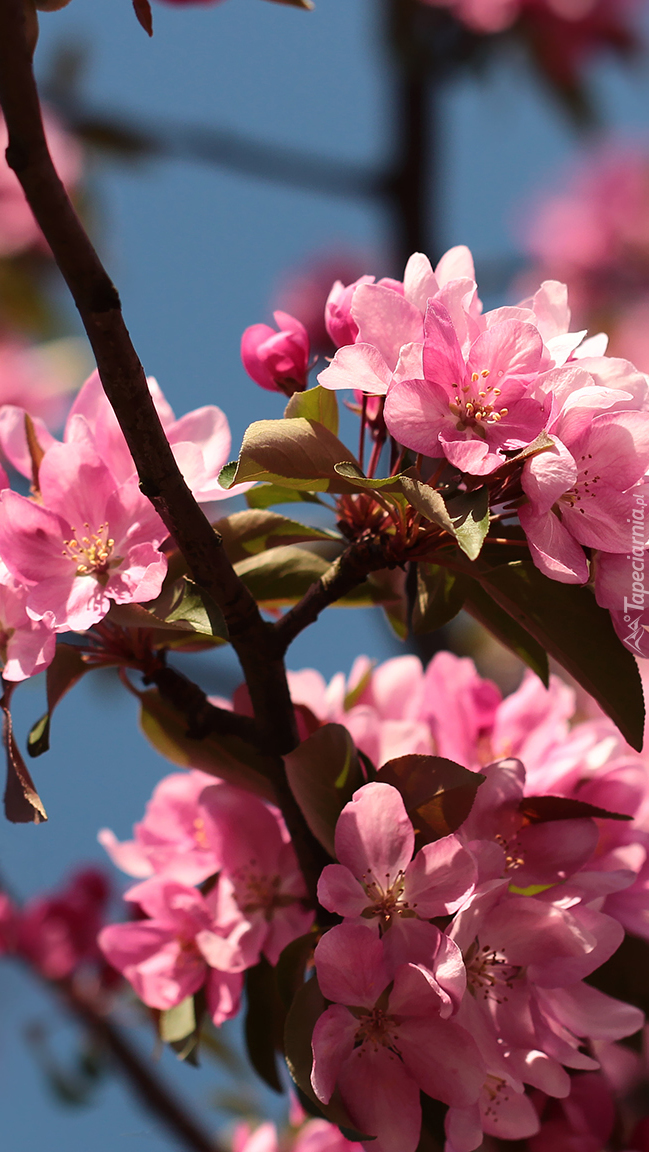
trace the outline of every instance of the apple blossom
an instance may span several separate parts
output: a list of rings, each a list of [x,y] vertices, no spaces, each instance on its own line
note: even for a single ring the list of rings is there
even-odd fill
[[[56,631],[83,630],[104,618],[112,603],[149,602],[159,594],[168,563],[157,547],[167,536],[166,529],[149,501],[140,493],[135,476],[117,487],[109,468],[87,444],[71,443],[48,448],[38,469],[42,505],[7,489],[0,495],[0,551],[11,574],[28,584],[27,611],[34,619],[50,619]]]
[[[454,989],[443,985],[442,973],[413,962],[390,967],[382,942],[367,926],[342,924],[327,932],[316,948],[315,961],[320,989],[331,1004],[317,1022],[313,1034],[313,1066],[311,1081],[317,1097],[328,1103],[336,1085],[358,1131],[374,1136],[377,1152],[414,1152],[418,1144],[421,1124],[420,1088],[435,1098],[458,1107],[470,1106],[478,1097],[484,1077],[484,1066],[471,1035],[448,1017]]]
[[[204,952],[213,956],[217,947],[222,963],[236,956],[236,945],[231,945],[217,924],[205,899],[195,888],[155,877],[129,890],[128,899],[139,905],[149,918],[105,927],[98,935],[99,945],[109,963],[125,976],[145,1004],[161,1010],[173,1007],[205,986],[209,1011],[215,1023],[219,1024],[235,1015],[238,1010],[243,984],[241,973],[208,965]]]

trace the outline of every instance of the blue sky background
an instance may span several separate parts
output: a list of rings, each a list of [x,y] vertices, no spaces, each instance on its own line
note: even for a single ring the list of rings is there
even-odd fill
[[[155,374],[178,414],[208,402],[226,410],[233,429],[233,456],[250,419],[281,414],[281,398],[257,390],[241,369],[238,351],[241,332],[250,323],[269,319],[269,298],[280,275],[315,252],[343,246],[386,252],[386,219],[375,206],[286,189],[190,162],[96,165],[91,180],[101,226],[99,246],[121,292],[127,322],[148,372]],[[385,155],[390,91],[381,47],[378,0],[320,0],[311,14],[255,0],[230,0],[216,7],[175,9],[155,3],[155,36],[150,42],[134,20],[128,0],[74,0],[63,12],[43,16],[39,61],[45,67],[55,47],[74,41],[86,46],[91,57],[85,88],[95,106],[145,118],[218,125],[337,158],[376,163]],[[102,860],[95,833],[103,825],[125,837],[166,766],[137,732],[135,705],[108,676],[94,674],[61,705],[53,725],[52,750],[35,765],[35,776],[51,820],[41,828],[0,825],[0,871],[23,897],[55,885],[80,861]],[[541,184],[549,186],[576,147],[575,133],[535,81],[523,59],[512,55],[481,77],[463,77],[444,93],[440,113],[444,128],[439,166],[443,186],[440,228],[444,244],[469,243],[479,262],[516,254],[515,222],[525,198]],[[73,1037],[47,997],[6,962],[0,968],[0,1147],[5,1152],[167,1152],[178,1146],[134,1103],[115,1078],[101,1088],[91,1107],[74,1111],[61,1108],[48,1093],[25,1040],[25,1027],[37,1020],[51,1029],[57,1051],[70,1050]],[[292,647],[289,667],[317,666],[328,676],[349,666],[360,651],[382,660],[399,649],[378,615],[334,610]],[[598,65],[592,76],[607,125],[637,136],[647,133],[649,70],[645,64],[628,71],[610,62]],[[166,1053],[160,1066],[211,1126],[218,1122],[209,1105],[215,1077],[210,1065],[199,1071],[180,1066]],[[16,693],[16,717],[20,738],[43,710],[43,686],[36,680]],[[194,675],[208,688],[238,675],[227,654],[194,662]],[[366,271],[382,274],[388,269],[380,263]]]

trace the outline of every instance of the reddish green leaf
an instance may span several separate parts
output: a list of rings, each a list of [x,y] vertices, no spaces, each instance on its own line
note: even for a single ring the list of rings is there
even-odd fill
[[[470,771],[458,764],[445,758],[425,755],[412,754],[393,759],[381,767],[375,779],[389,784],[398,789],[402,796],[406,809],[415,829],[418,845],[438,839],[456,830],[469,815],[478,788],[485,778],[482,774]]]
[[[89,669],[88,664],[84,662],[81,650],[64,642],[58,641],[54,658],[46,673],[47,697],[48,710],[32,727],[28,735],[27,750],[31,757],[37,757],[49,750],[49,739],[51,720],[54,709],[62,698],[80,679]]]
[[[354,744],[347,729],[339,724],[327,724],[316,731],[295,750],[284,758],[288,782],[311,831],[330,855],[335,857],[334,844],[335,826],[341,810],[364,781]]]
[[[3,713],[3,739],[7,762],[7,777],[4,798],[5,813],[8,820],[14,823],[40,823],[47,820],[46,812],[14,737],[10,705],[15,685],[3,681],[4,691],[0,703]]]
[[[629,815],[610,811],[578,799],[560,796],[543,795],[526,797],[520,802],[519,809],[529,823],[535,824],[557,820],[584,818],[601,818],[630,821],[634,818]]]

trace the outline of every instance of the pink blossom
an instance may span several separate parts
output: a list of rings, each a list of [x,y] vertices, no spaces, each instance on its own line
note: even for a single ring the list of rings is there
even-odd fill
[[[18,406],[33,417],[37,415],[57,427],[69,405],[71,394],[80,384],[79,372],[83,356],[74,340],[58,340],[35,346],[13,337],[0,338],[0,422],[4,405]]]
[[[109,894],[109,886],[103,873],[91,867],[76,873],[61,892],[53,896],[38,897],[29,901],[21,912],[16,914],[14,925],[14,950],[33,965],[48,979],[57,980],[71,975],[82,962],[99,959],[100,955],[97,945],[97,935],[102,925]]]
[[[502,461],[501,452],[522,447],[534,439],[546,422],[546,413],[541,403],[530,394],[530,388],[539,375],[543,353],[543,340],[534,325],[507,319],[479,335],[472,346],[466,362],[449,313],[440,303],[430,301],[426,313],[423,362],[424,380],[403,380],[393,384],[386,399],[385,418],[390,433],[406,447],[433,457],[441,452],[457,467],[476,476],[492,472]]]
[[[222,863],[219,878],[209,898],[217,922],[223,926],[241,921],[236,942],[242,958],[242,967],[254,966],[262,954],[275,965],[283,948],[294,939],[308,931],[313,921],[313,912],[306,907],[306,887],[293,849],[280,816],[259,799],[245,792],[222,785],[208,787],[202,794],[200,805],[205,822],[204,829],[208,845]]]
[[[279,332],[264,324],[256,324],[246,329],[241,339],[241,355],[244,367],[251,378],[264,389],[283,392],[288,395],[306,389],[309,364],[309,338],[306,328],[298,320],[284,312],[276,311],[274,316]]]
[[[613,553],[628,552],[632,543],[630,524],[632,511],[635,506],[634,488],[649,466],[649,412],[621,412],[597,414],[585,407],[580,411],[576,404],[569,409],[565,408],[551,428],[555,446],[525,461],[521,483],[530,502],[519,509],[519,519],[526,533],[534,562],[547,576],[565,583],[584,583],[588,578],[588,565],[581,545]]]
[[[41,231],[33,216],[16,175],[6,162],[5,155],[8,144],[8,135],[4,120],[0,114],[0,256],[9,256],[35,246],[49,252]],[[52,111],[46,110],[44,114],[45,132],[51,156],[61,180],[68,189],[73,188],[80,178],[82,161],[81,151],[76,141],[63,127]]]
[[[418,1144],[421,1124],[420,1088],[435,1098],[462,1108],[470,1105],[478,1098],[485,1070],[472,1037],[449,1017],[449,991],[443,999],[442,973],[415,963],[403,964],[391,968],[380,939],[368,927],[343,924],[328,931],[319,943],[315,955],[318,980],[325,998],[332,1003],[315,1025],[312,1043],[314,1060],[311,1081],[317,1097],[327,1103],[337,1085],[357,1130],[377,1137],[374,1144],[378,1152],[414,1152]]]
[[[177,419],[155,379],[149,376],[148,384],[155,406],[184,478],[199,502],[227,499],[248,489],[251,485],[245,484],[226,490],[218,483],[219,472],[230,457],[231,436],[227,418],[220,408],[211,405],[192,411]],[[64,443],[83,443],[98,454],[110,470],[117,485],[136,477],[135,466],[117,420],[104,392],[98,373],[94,371],[77,396],[68,415],[63,435]],[[25,434],[24,409],[8,405],[0,409],[0,443],[6,456],[17,470],[31,479],[32,465]],[[34,423],[39,444],[45,450],[56,443],[43,421],[36,419]]]
[[[350,337],[349,345],[340,347],[330,366],[318,375],[318,380],[323,386],[335,389],[354,388],[370,394],[383,395],[393,381],[422,375],[421,362],[426,303],[432,297],[449,309],[460,333],[465,333],[477,324],[481,308],[477,295],[472,256],[467,248],[459,246],[444,254],[434,272],[426,255],[415,253],[408,261],[402,282],[382,280],[375,284],[372,277],[363,277],[347,288],[335,284],[329,304],[334,342],[338,343]]]
[[[427,940],[428,926],[421,922],[455,912],[473,890],[475,875],[474,861],[456,836],[451,835],[426,845],[413,857],[415,834],[399,791],[387,784],[375,782],[363,786],[343,809],[336,824],[335,847],[339,864],[326,865],[318,882],[318,898],[325,908],[353,920],[372,920],[390,939],[386,942],[392,956],[397,949],[400,956],[409,958],[422,937]]]
[[[52,620],[56,631],[83,630],[104,618],[112,603],[148,602],[158,596],[166,570],[166,559],[156,548],[168,534],[149,501],[140,493],[135,476],[116,488],[114,478],[105,463],[89,446],[78,443],[51,446],[44,455],[38,474],[43,505],[5,489],[0,498],[0,550],[10,573],[28,584],[27,611],[35,619]]]
[[[552,1104],[543,1111],[540,1131],[530,1142],[530,1152],[554,1152],[558,1148],[564,1148],[569,1152],[601,1152],[606,1147],[614,1126],[616,1116],[615,1103],[609,1084],[604,1076],[596,1072],[587,1072],[572,1079],[570,1094],[564,1100]]]
[[[281,1147],[292,1152],[362,1152],[362,1145],[348,1141],[336,1126],[324,1120],[313,1119],[304,1124],[288,1146],[284,1140]],[[238,1124],[235,1130],[233,1140],[233,1152],[280,1152],[280,1145],[277,1130],[274,1124],[267,1122],[251,1131],[249,1124]]]
[[[219,871],[220,861],[208,844],[205,829],[205,818],[199,806],[199,798],[206,787],[214,784],[214,777],[197,770],[168,775],[157,785],[147,806],[143,820],[134,826],[134,840],[119,842],[109,829],[102,829],[97,837],[115,865],[131,876],[143,879],[156,874],[187,884],[198,884]]]
[[[23,680],[44,670],[52,661],[55,651],[55,636],[49,615],[41,620],[33,620],[27,613],[28,588],[10,574],[4,563],[0,560],[0,660],[2,664],[2,675],[5,680],[15,682]]]
[[[218,942],[220,960],[227,963],[227,958],[236,956],[236,948],[229,947],[206,901],[196,889],[169,880],[156,878],[145,881],[131,890],[127,898],[138,904],[150,919],[110,925],[102,930],[98,939],[100,948],[111,965],[124,975],[142,1001],[150,1007],[164,1010],[173,1007],[205,986],[210,1014],[216,1024],[221,1024],[238,1012],[243,982],[240,972],[225,969],[218,970],[205,959],[206,951],[212,959]]]

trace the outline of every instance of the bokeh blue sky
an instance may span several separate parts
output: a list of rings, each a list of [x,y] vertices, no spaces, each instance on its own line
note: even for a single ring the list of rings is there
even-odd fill
[[[250,323],[269,319],[269,300],[280,275],[312,254],[347,244],[378,253],[379,265],[366,271],[385,273],[386,219],[376,206],[290,190],[182,160],[95,166],[91,178],[101,249],[121,292],[127,321],[148,372],[155,374],[178,413],[206,403],[219,403],[230,417],[235,451],[250,419],[281,414],[281,399],[256,389],[241,369],[238,353],[241,330]],[[230,0],[218,6],[176,9],[155,3],[155,36],[150,42],[135,21],[128,0],[74,0],[63,12],[43,16],[39,61],[45,69],[56,47],[74,42],[88,50],[85,92],[96,107],[148,119],[216,125],[343,159],[377,163],[386,154],[390,90],[381,43],[379,0],[319,0],[312,14],[256,0]],[[442,185],[440,231],[445,247],[462,241],[473,247],[478,265],[516,254],[516,221],[525,198],[540,184],[549,185],[576,146],[573,129],[531,76],[524,59],[511,56],[484,75],[460,78],[443,96],[438,114],[444,127],[438,163]],[[53,725],[52,750],[35,765],[35,774],[51,820],[41,828],[0,825],[0,871],[23,897],[54,885],[79,861],[102,860],[95,833],[105,824],[124,837],[166,767],[137,732],[135,704],[105,675],[89,677],[60,708]],[[91,1108],[64,1111],[47,1092],[24,1038],[26,1026],[38,1020],[53,1031],[53,1045],[65,1054],[71,1040],[49,999],[6,963],[0,967],[0,1146],[4,1152],[169,1152],[177,1146],[114,1080],[100,1089]],[[296,642],[288,666],[315,665],[327,675],[348,667],[359,651],[381,660],[399,650],[384,623],[371,613],[336,611]],[[649,67],[628,69],[606,62],[591,74],[604,120],[610,127],[641,136],[649,131]],[[197,1072],[163,1056],[161,1067],[211,1126],[217,1121],[208,1106],[214,1078],[211,1066]],[[43,710],[42,685],[34,682],[18,690],[16,715],[20,737]],[[206,687],[236,680],[236,669],[226,656],[196,661],[196,675]]]

